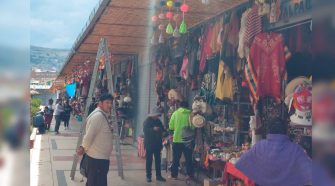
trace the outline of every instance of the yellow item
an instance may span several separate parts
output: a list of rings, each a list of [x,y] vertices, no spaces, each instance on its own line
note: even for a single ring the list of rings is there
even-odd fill
[[[228,68],[225,69],[223,60],[219,64],[218,73],[217,88],[216,86],[215,94],[216,98],[222,100],[225,98],[233,99],[233,94],[234,96],[233,89],[233,84],[234,82],[232,77],[230,73]]]

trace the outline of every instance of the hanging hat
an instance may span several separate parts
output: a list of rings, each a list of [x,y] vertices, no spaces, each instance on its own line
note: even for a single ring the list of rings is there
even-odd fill
[[[335,91],[333,90],[326,89],[322,92],[321,92],[313,97],[313,127],[312,131],[313,135],[313,140],[335,140]]]
[[[290,81],[287,85],[285,91],[285,96],[288,96],[293,94],[297,86],[303,84],[311,84],[311,81],[307,78],[303,76],[299,77],[298,77]]]
[[[195,115],[191,114],[190,118],[191,122],[196,128],[200,128],[204,126],[205,126],[206,122],[206,120],[202,115],[198,114]]]
[[[168,99],[170,100],[174,100],[183,101],[182,94],[181,96],[180,92],[175,89],[171,89],[168,93]]]
[[[290,117],[291,123],[293,125],[298,125],[311,126],[312,124],[312,97],[312,86],[309,84],[301,84],[296,87],[296,88],[293,94],[292,104],[295,109],[295,113]]]

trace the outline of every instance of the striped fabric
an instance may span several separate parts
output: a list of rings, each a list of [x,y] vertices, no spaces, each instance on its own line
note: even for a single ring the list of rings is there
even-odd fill
[[[245,36],[245,38],[244,36],[246,46],[251,46],[252,43],[255,36],[260,33],[262,32],[262,25],[261,16],[258,15],[258,7],[256,6],[254,6],[249,13],[247,17],[246,27]]]

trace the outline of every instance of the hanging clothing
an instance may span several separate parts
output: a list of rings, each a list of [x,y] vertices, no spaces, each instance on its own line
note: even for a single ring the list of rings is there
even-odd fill
[[[211,41],[211,45],[212,53],[214,54],[219,53],[221,48],[220,47],[217,43],[217,37],[219,34],[221,30],[223,21],[222,20],[218,20],[220,21],[217,21],[213,27],[213,31]]]
[[[222,60],[219,65],[218,71],[217,84],[215,92],[216,99],[217,98],[221,100],[222,100],[225,98],[233,99],[234,92],[233,91],[233,79],[228,69],[225,70],[224,63]]]
[[[247,21],[247,17],[251,10],[252,9],[247,9],[242,15],[241,19],[241,23],[239,35],[239,39],[238,52],[239,56],[241,59],[247,57],[249,54],[249,49],[246,45],[245,47],[245,40]]]
[[[239,36],[239,20],[236,11],[233,11],[231,17],[229,25],[228,35],[228,39],[227,37],[229,44],[231,44],[235,50],[238,46]]]
[[[248,46],[250,46],[252,44],[254,37],[258,34],[262,32],[262,25],[261,16],[258,15],[258,6],[254,5],[251,10],[248,14],[247,17],[246,27],[246,31],[244,39],[245,40],[244,43]]]
[[[212,33],[213,29],[212,26],[208,26],[206,30],[204,35],[202,36],[201,45],[200,63],[200,64],[199,68],[200,72],[204,72],[206,65],[206,59],[212,55],[211,43]]]
[[[188,69],[189,61],[187,55],[185,55],[183,59],[183,62],[180,73],[180,76],[186,80],[187,79],[189,74],[188,73]]]
[[[281,98],[281,83],[283,79],[283,75],[285,71],[285,60],[284,41],[282,35],[277,33],[262,33],[256,36],[250,50],[249,61],[253,68],[249,70],[256,72],[254,73],[258,82],[256,92],[255,99],[263,96],[272,96],[276,98]]]

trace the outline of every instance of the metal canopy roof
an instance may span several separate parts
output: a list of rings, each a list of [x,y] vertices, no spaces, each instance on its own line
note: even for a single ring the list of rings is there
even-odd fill
[[[160,13],[159,0],[101,0],[98,6],[92,12],[88,22],[77,39],[57,79],[64,79],[66,75],[70,74],[73,68],[82,63],[88,60],[94,62],[95,60],[100,39],[103,37],[107,38],[109,45],[109,51],[111,52],[113,61],[119,61],[130,55],[138,54],[150,48],[150,40],[152,33],[151,16]],[[186,13],[185,18],[187,24],[189,28],[205,20],[215,16],[226,10],[237,6],[247,1],[248,0],[211,0],[208,6],[201,3],[201,0],[187,0],[190,11]]]

